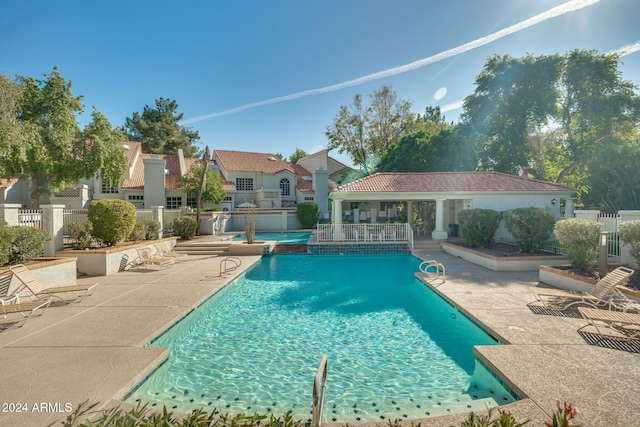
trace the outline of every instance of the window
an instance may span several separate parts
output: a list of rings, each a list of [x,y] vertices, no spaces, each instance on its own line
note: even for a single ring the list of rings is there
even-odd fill
[[[118,186],[113,186],[109,183],[110,182],[105,180],[101,180],[101,193],[104,194],[114,194],[119,193],[119,191]]]
[[[128,195],[128,200],[131,201],[142,201],[144,200],[144,196],[142,195]]]
[[[232,197],[230,195],[226,195],[228,196],[225,196],[223,200],[226,201],[232,201]]]
[[[166,197],[166,209],[179,209],[182,205],[182,198],[180,197]]]
[[[236,189],[239,191],[253,191],[254,187],[253,178],[236,178]]]
[[[197,198],[191,198],[187,197],[186,204],[188,207],[193,208],[197,208]]]
[[[305,196],[304,199],[306,201],[314,201],[314,197],[312,196]]]
[[[290,181],[286,178],[284,178],[280,180],[280,184],[281,194],[283,196],[290,196],[291,193],[290,188]]]

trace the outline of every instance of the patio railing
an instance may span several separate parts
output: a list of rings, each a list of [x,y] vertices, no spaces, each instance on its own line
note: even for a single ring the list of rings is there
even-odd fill
[[[393,224],[318,224],[317,229],[317,238],[319,242],[326,241],[355,242],[383,242],[408,241],[412,249],[413,247],[413,231],[409,223],[395,223]]]

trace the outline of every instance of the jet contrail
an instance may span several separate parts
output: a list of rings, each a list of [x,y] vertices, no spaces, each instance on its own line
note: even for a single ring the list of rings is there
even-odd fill
[[[333,85],[304,91],[288,95],[248,104],[227,110],[188,119],[181,122],[181,124],[188,124],[222,116],[233,114],[257,107],[335,91],[414,70],[460,54],[485,45],[504,37],[545,21],[593,5],[601,0],[572,0],[499,31],[426,58],[415,61],[411,63],[381,71]]]
[[[640,51],[640,41],[636,42],[628,45],[626,45],[618,49],[608,52],[611,54],[619,54],[620,56],[621,57]]]

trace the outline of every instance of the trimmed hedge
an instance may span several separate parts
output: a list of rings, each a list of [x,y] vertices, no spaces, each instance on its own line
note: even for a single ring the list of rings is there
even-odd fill
[[[318,220],[320,214],[319,207],[316,203],[312,202],[305,202],[297,204],[297,212],[298,218],[301,224],[305,228],[313,228],[317,224]]]
[[[88,210],[88,218],[91,223],[93,230],[93,236],[99,239],[109,247],[123,241],[129,237],[135,226],[136,222],[136,209],[134,205],[128,201],[117,199],[103,199],[101,200],[95,200],[90,203]]]
[[[599,248],[598,244],[602,226],[599,222],[591,220],[576,218],[569,218],[557,222],[555,226],[554,232],[559,241],[566,253],[573,268],[579,271],[588,273],[594,271],[597,265],[596,258],[598,254]]]
[[[489,247],[493,241],[495,233],[499,226],[501,217],[499,212],[489,209],[482,209],[476,208],[461,211],[458,215],[458,222],[464,238],[467,245],[474,247]]]
[[[543,208],[530,207],[526,208],[518,208],[505,211],[503,216],[506,228],[511,234],[515,240],[517,245],[521,252],[532,253],[539,253],[552,235],[556,220],[554,215],[549,209]]]
[[[174,219],[174,233],[181,237],[182,239],[189,240],[195,237],[198,226],[197,220],[191,216],[181,216]]]
[[[42,255],[43,247],[44,243],[51,240],[49,235],[43,230],[31,227],[14,227],[12,234],[12,239],[9,250],[8,259],[9,264],[23,264],[32,260]]]
[[[630,252],[635,261],[636,264],[640,265],[640,220],[621,222],[619,229],[620,234],[620,238],[625,244],[629,244],[631,247]]]

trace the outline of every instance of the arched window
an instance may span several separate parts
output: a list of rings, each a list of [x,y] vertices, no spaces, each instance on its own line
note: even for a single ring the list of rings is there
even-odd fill
[[[290,196],[291,192],[290,185],[290,181],[286,178],[284,178],[280,180],[280,184],[281,194],[283,196]]]

